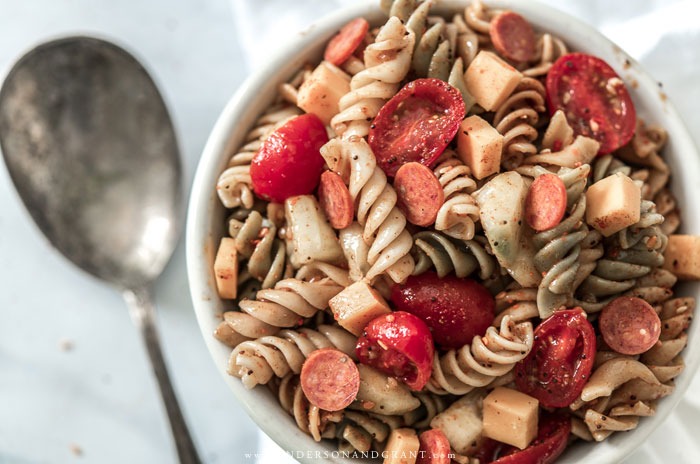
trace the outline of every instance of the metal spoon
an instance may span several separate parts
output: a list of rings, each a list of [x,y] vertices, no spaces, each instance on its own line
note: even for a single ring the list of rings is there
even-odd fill
[[[76,265],[89,273],[114,285],[121,290],[129,308],[131,317],[143,336],[170,422],[180,462],[189,464],[200,462],[177,401],[158,342],[150,287],[170,258],[177,241],[183,217],[181,166],[176,139],[169,115],[161,96],[147,72],[130,54],[111,43],[89,37],[69,37],[40,45],[22,57],[9,73],[0,91],[0,146],[11,177],[26,207],[41,230],[55,247]]]

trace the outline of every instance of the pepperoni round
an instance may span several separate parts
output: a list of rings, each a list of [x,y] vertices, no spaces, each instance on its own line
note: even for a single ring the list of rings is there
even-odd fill
[[[582,53],[570,53],[559,58],[553,65],[547,75],[546,81],[547,99],[550,115],[559,109],[563,110],[575,134],[590,137],[600,142],[599,154],[611,153],[630,141],[635,131],[636,123],[636,111],[626,86],[613,69],[604,61],[597,57]]]
[[[333,172],[327,171],[321,175],[320,184],[318,190],[319,203],[330,223],[332,227],[338,230],[344,229],[351,225],[354,217],[354,210],[352,198],[347,187],[344,183],[339,175]]]
[[[439,429],[430,429],[420,434],[419,439],[420,445],[418,455],[416,460],[416,464],[450,464],[450,459],[449,455],[451,450],[449,442],[445,434]]]
[[[413,161],[428,166],[436,160],[454,137],[465,114],[465,106],[460,92],[450,85],[438,79],[430,78],[416,80],[408,83],[390,100],[382,107],[370,128],[368,142],[376,157],[378,165],[392,178],[403,164]]]
[[[516,62],[525,62],[529,61],[533,58],[535,51],[535,35],[532,26],[520,15],[512,11],[504,11],[491,20],[489,29],[490,37],[494,46],[499,53],[507,59]]]
[[[543,174],[536,178],[531,185],[526,196],[525,209],[525,219],[532,229],[536,231],[542,231],[550,229],[558,225],[564,216],[567,204],[567,195],[565,186],[562,180],[556,174]]]
[[[335,65],[340,65],[347,60],[360,45],[368,32],[369,24],[364,18],[357,18],[350,22],[343,27],[338,34],[333,37],[329,42],[324,53],[324,59]]]
[[[655,345],[659,338],[661,329],[660,319],[652,306],[642,299],[634,297],[618,297],[608,304],[603,310],[599,319],[599,328],[606,343],[614,350],[622,354],[631,355],[641,354]]]
[[[359,390],[360,382],[359,370],[351,358],[346,354],[334,348],[324,348],[311,353],[302,366],[300,380],[303,392],[310,403],[324,410],[331,411],[341,410],[348,406],[355,398]]]
[[[431,225],[435,220],[439,210],[444,202],[444,191],[442,186],[432,170],[416,162],[410,162],[405,164],[398,170],[393,184],[398,197],[398,206],[405,215],[410,223],[423,227]]]

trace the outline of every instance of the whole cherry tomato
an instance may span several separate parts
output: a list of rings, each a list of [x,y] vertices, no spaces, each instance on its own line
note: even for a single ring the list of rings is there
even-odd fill
[[[357,341],[356,352],[361,363],[368,365],[401,380],[413,390],[421,390],[425,385],[431,376],[434,351],[434,343],[429,329],[423,321],[414,315],[401,311],[397,311],[377,317],[366,326],[362,335]]]
[[[283,203],[288,197],[312,193],[318,184],[325,161],[320,153],[320,148],[329,140],[324,126],[320,119],[314,114],[305,114],[292,119],[268,136],[251,162],[250,172],[253,189],[257,195],[266,200],[279,203]]]
[[[591,373],[596,353],[596,338],[594,328],[586,318],[582,308],[558,311],[541,323],[534,332],[534,343],[529,355],[515,365],[515,380],[519,390],[538,399],[541,405],[547,407],[565,407],[571,404],[579,395]]]
[[[561,56],[553,65],[547,75],[546,84],[548,106],[551,114],[562,108],[575,134],[590,137],[600,142],[599,154],[611,153],[630,141],[636,129],[636,111],[626,86],[614,70],[604,61],[597,57],[583,53],[572,53]]]
[[[431,78],[416,80],[408,83],[390,100],[381,108],[370,128],[368,142],[374,153],[378,164],[388,176],[393,177],[403,164],[413,161],[428,166],[436,160],[454,137],[465,114],[465,105],[460,92],[445,82],[438,79]]]
[[[493,321],[495,304],[493,297],[485,287],[473,279],[458,278],[452,274],[441,278],[434,272],[430,271],[419,275],[409,277],[404,284],[397,284],[392,287],[391,299],[397,309],[414,314],[423,320],[431,329],[436,344],[443,348],[459,348],[470,343],[476,335],[482,336]]]

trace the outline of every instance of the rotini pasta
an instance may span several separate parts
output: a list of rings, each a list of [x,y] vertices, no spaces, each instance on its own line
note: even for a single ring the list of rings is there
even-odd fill
[[[358,17],[347,24],[328,42],[321,65],[306,63],[289,81],[279,85],[274,103],[256,122],[215,186],[222,204],[229,209],[228,236],[221,238],[212,275],[224,304],[237,306],[224,312],[213,336],[232,349],[227,370],[248,388],[266,384],[299,427],[314,440],[336,440],[339,451],[358,458],[373,452],[449,451],[454,462],[478,464],[477,453],[499,459],[507,448],[539,461],[542,447],[533,446],[542,430],[559,451],[575,440],[601,441],[618,431],[632,431],[643,417],[652,416],[685,368],[683,356],[696,299],[677,295],[677,281],[700,277],[696,264],[682,262],[681,253],[699,253],[700,239],[676,234],[682,219],[671,186],[671,169],[662,156],[668,135],[662,128],[635,119],[634,103],[622,78],[599,57],[569,52],[567,44],[547,30],[536,30],[514,11],[489,8],[477,0],[449,18],[431,14],[432,0],[378,0],[388,19],[378,26]]]

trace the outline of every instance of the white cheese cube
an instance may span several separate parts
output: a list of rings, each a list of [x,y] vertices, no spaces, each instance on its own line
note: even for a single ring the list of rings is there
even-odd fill
[[[473,443],[479,440],[482,433],[482,408],[483,394],[482,390],[478,389],[473,391],[459,399],[448,408],[434,417],[430,423],[430,428],[440,429],[446,436],[453,450],[459,454],[466,454],[473,451]]]
[[[538,400],[521,392],[503,387],[497,387],[484,399],[483,420],[483,432],[486,437],[520,448],[525,449],[537,435],[538,427]]]
[[[458,134],[458,153],[461,159],[471,170],[474,176],[478,179],[482,179],[490,175],[500,171],[501,156],[503,148],[503,136],[492,126],[486,121],[477,115],[473,115],[462,121]]]
[[[370,321],[383,314],[391,313],[391,310],[385,300],[378,292],[363,281],[358,281],[343,290],[329,301],[329,306],[333,313],[336,320],[340,326],[357,336],[361,334],[364,328]]]
[[[586,222],[600,232],[603,236],[608,237],[621,230],[640,221],[640,212],[641,190],[629,177],[621,173],[617,173],[601,180],[590,186],[586,193]]]
[[[307,263],[315,260],[332,264],[341,264],[345,259],[337,237],[314,196],[310,195],[301,195],[288,198],[285,202],[285,215],[287,222],[287,228],[285,238],[287,242],[287,250],[292,266],[296,269]]]
[[[238,267],[238,254],[235,245],[235,240],[231,238],[225,237],[222,238],[215,258],[214,269],[217,288],[219,296],[225,299],[235,299],[237,295]]]
[[[339,113],[339,99],[350,91],[350,76],[339,68],[329,62],[323,61],[317,67],[299,89],[297,97],[297,105],[307,113],[311,113],[317,116],[327,125],[334,116]]]
[[[470,64],[466,72],[466,82],[469,93],[475,98],[477,103],[487,111],[495,111],[510,95],[523,78],[522,74],[494,53],[486,51],[480,51]]]
[[[664,253],[664,268],[670,271],[681,280],[700,280],[700,236],[690,235],[678,235],[674,234],[669,236],[668,243]]]
[[[410,428],[399,428],[391,431],[384,453],[384,464],[414,464],[417,460],[419,448],[419,439],[414,429]]]

